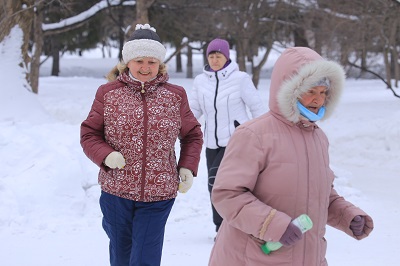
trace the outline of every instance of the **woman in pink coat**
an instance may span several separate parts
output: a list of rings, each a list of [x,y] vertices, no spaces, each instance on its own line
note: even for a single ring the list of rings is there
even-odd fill
[[[314,121],[329,118],[338,101],[344,84],[345,75],[341,66],[334,62],[325,60],[313,50],[303,47],[293,47],[285,50],[275,64],[271,79],[269,106],[269,112],[238,127],[229,142],[214,185],[212,196],[213,204],[224,219],[211,254],[209,266],[254,266],[258,265],[303,266],[319,266],[328,265],[325,257],[327,244],[324,237],[327,224],[344,232],[354,238],[360,240],[368,236],[373,229],[373,220],[366,213],[337,194],[333,186],[334,174],[329,166],[328,139]],[[291,221],[302,214],[307,214],[313,222],[312,229],[303,234]],[[266,256],[260,248],[266,242],[280,242],[284,246]]]

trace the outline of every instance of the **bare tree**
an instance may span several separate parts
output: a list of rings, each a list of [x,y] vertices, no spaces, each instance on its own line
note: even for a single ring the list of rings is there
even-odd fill
[[[205,54],[204,50],[208,42],[217,37],[228,39],[232,49],[236,49],[237,61],[242,71],[250,65],[254,84],[257,85],[263,66],[267,60],[273,44],[279,43],[284,47],[296,45],[309,46],[324,56],[341,62],[352,76],[381,76],[385,83],[391,85],[393,79],[397,88],[400,74],[399,58],[400,48],[400,4],[398,0],[357,0],[349,1],[339,0],[335,1],[325,0],[205,0],[201,1],[193,0],[141,0],[137,1],[121,0],[99,0],[91,7],[84,11],[53,23],[39,24],[43,18],[42,9],[50,1],[38,0],[0,0],[2,4],[0,25],[2,30],[0,34],[0,40],[6,36],[14,25],[19,25],[24,31],[24,43],[22,50],[25,65],[29,71],[27,79],[33,91],[37,93],[41,45],[43,38],[52,34],[65,32],[83,25],[96,14],[108,8],[109,18],[113,22],[119,33],[110,33],[122,46],[125,38],[133,29],[132,25],[151,22],[157,29],[161,39],[173,45],[176,50],[167,60],[184,53],[188,56],[188,71],[194,66],[190,65],[192,53],[200,50]],[[177,70],[183,65],[177,61]],[[69,1],[53,0],[64,4]],[[186,76],[191,77],[194,73],[188,72]]]
[[[133,20],[133,22],[127,32],[127,36],[131,36],[131,35],[135,29],[136,24],[144,24],[149,23],[149,9],[153,4],[156,1],[154,0],[137,0],[136,3],[136,20]]]
[[[32,92],[38,93],[39,70],[40,64],[40,55],[42,54],[43,38],[44,35],[57,32],[58,33],[69,30],[80,25],[89,19],[97,13],[105,9],[115,5],[119,5],[121,1],[123,1],[125,5],[135,5],[137,1],[107,0],[100,1],[90,8],[75,16],[68,18],[56,23],[43,24],[43,9],[46,3],[44,0],[0,0],[3,1],[2,18],[0,22],[0,25],[3,30],[0,35],[0,41],[9,34],[10,30],[16,25],[20,26],[24,33],[24,43],[21,50],[24,60],[24,65],[26,65],[29,70],[27,74],[27,80],[31,87]],[[29,55],[30,36],[33,36],[31,48],[33,49],[31,58]]]
[[[199,1],[195,0],[171,0],[165,1],[161,0],[157,0],[149,11],[152,18],[152,23],[156,26],[161,39],[172,44],[175,49],[172,55],[182,54],[187,56],[186,78],[193,78],[193,62],[192,57],[194,53],[201,50],[203,44],[208,42],[215,37],[221,37],[218,26],[216,26],[218,21],[214,19],[214,12],[217,12],[219,2],[208,0]],[[177,57],[177,72],[179,69],[179,65],[183,65]],[[201,23],[193,23],[196,21],[201,21]],[[166,62],[172,58],[169,56]]]
[[[32,55],[30,67],[30,75],[29,79],[32,90],[34,93],[38,93],[39,87],[39,75],[40,61],[40,57],[42,53],[43,41],[43,34],[42,30],[43,16],[43,12],[44,2],[41,0],[35,0],[35,7],[33,27],[33,41],[34,45]]]
[[[22,29],[23,33],[23,44],[21,50],[23,62],[16,62],[16,64],[23,66],[28,69],[30,62],[30,58],[28,55],[29,43],[29,39],[31,28],[33,22],[34,16],[32,8],[27,8],[23,12],[20,8],[24,5],[30,6],[31,5],[30,1],[20,0],[1,0],[2,6],[3,7],[0,11],[1,12],[0,29],[0,41],[2,41],[5,37],[9,35],[12,28],[18,26]],[[26,78],[30,85],[30,77],[28,72]]]
[[[330,10],[335,10],[337,19],[332,23],[340,24],[336,22],[342,18],[342,27],[335,27],[336,31],[332,31],[342,48],[346,48],[345,52],[346,56],[342,56],[346,64],[351,61],[351,66],[357,66],[362,72],[378,75],[387,85],[391,87],[391,81],[394,77],[396,86],[399,78],[398,74],[399,68],[398,57],[400,24],[399,23],[400,6],[392,0],[357,0],[346,2],[339,6],[330,6]],[[371,60],[373,54],[382,57],[384,62],[384,67],[378,67],[380,63],[376,63]]]

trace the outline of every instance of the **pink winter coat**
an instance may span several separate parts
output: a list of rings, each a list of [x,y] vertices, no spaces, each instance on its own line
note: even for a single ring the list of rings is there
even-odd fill
[[[324,237],[326,224],[334,227],[357,239],[366,238],[373,228],[373,222],[370,216],[337,194],[333,187],[334,175],[329,166],[328,139],[321,129],[314,123],[302,119],[296,106],[296,99],[317,81],[326,76],[332,82],[326,101],[326,119],[331,114],[343,87],[345,77],[343,69],[336,63],[325,60],[311,49],[297,47],[285,50],[275,64],[271,79],[269,112],[238,127],[229,142],[222,162],[219,169],[212,193],[212,202],[224,220],[219,230],[209,263],[210,266],[320,266],[327,265],[325,257],[327,244]],[[261,245],[267,241],[279,241],[291,220],[302,214],[308,214],[313,222],[313,228],[303,235],[302,239],[290,247],[283,247],[267,256],[261,250]],[[363,215],[366,219],[365,233],[357,238],[349,228],[351,220],[357,215]]]
[[[100,86],[96,94],[92,107],[86,120],[81,123],[81,144],[86,155],[96,164],[100,167],[98,180],[102,190],[108,193],[135,201],[152,202],[176,198],[179,183],[178,168],[183,167],[190,169],[196,176],[203,142],[200,125],[190,110],[186,93],[183,87],[167,83],[168,75],[159,75],[153,80],[143,83],[133,79],[125,72],[119,76],[117,80]],[[113,151],[120,151],[127,162],[123,169],[111,169],[105,166],[103,162],[107,155]],[[175,152],[175,145],[178,138],[180,143],[180,155],[177,163]]]

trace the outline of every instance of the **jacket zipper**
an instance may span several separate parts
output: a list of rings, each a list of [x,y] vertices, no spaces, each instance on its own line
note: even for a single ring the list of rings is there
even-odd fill
[[[146,101],[145,94],[144,83],[141,83],[141,91],[140,91],[143,103],[143,130],[144,128],[143,137],[143,153],[142,162],[141,183],[141,195],[140,197],[143,202],[144,198],[145,192],[144,193],[145,186],[146,170],[145,172],[147,153],[147,135],[148,113],[147,103]]]
[[[215,72],[216,82],[216,87],[214,101],[215,117],[215,130],[214,135],[215,133],[216,146],[219,147],[220,147],[218,143],[217,128],[217,103],[217,98],[219,85],[218,72]]]
[[[309,203],[309,190],[310,182],[309,178],[310,172],[310,160],[308,151],[306,138],[305,138],[303,130],[300,129],[303,137],[305,149],[306,149],[306,153],[307,165],[308,165],[307,170],[307,205],[306,212],[308,215],[309,211],[308,209]],[[306,251],[307,242],[305,241],[304,240],[303,258],[303,264],[305,263]],[[305,234],[304,236],[305,240],[307,238],[307,234]]]

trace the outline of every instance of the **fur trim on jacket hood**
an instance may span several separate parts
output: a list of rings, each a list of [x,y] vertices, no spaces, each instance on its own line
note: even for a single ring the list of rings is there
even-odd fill
[[[290,122],[295,123],[300,121],[301,116],[296,104],[301,95],[309,90],[318,81],[325,77],[329,79],[330,85],[325,104],[326,112],[323,120],[329,117],[333,112],[339,100],[344,86],[345,78],[345,71],[338,63],[324,59],[317,53],[309,48],[303,47],[293,47],[285,50],[278,59],[275,64],[272,72],[271,81],[269,105],[270,110],[276,115],[282,117]]]

